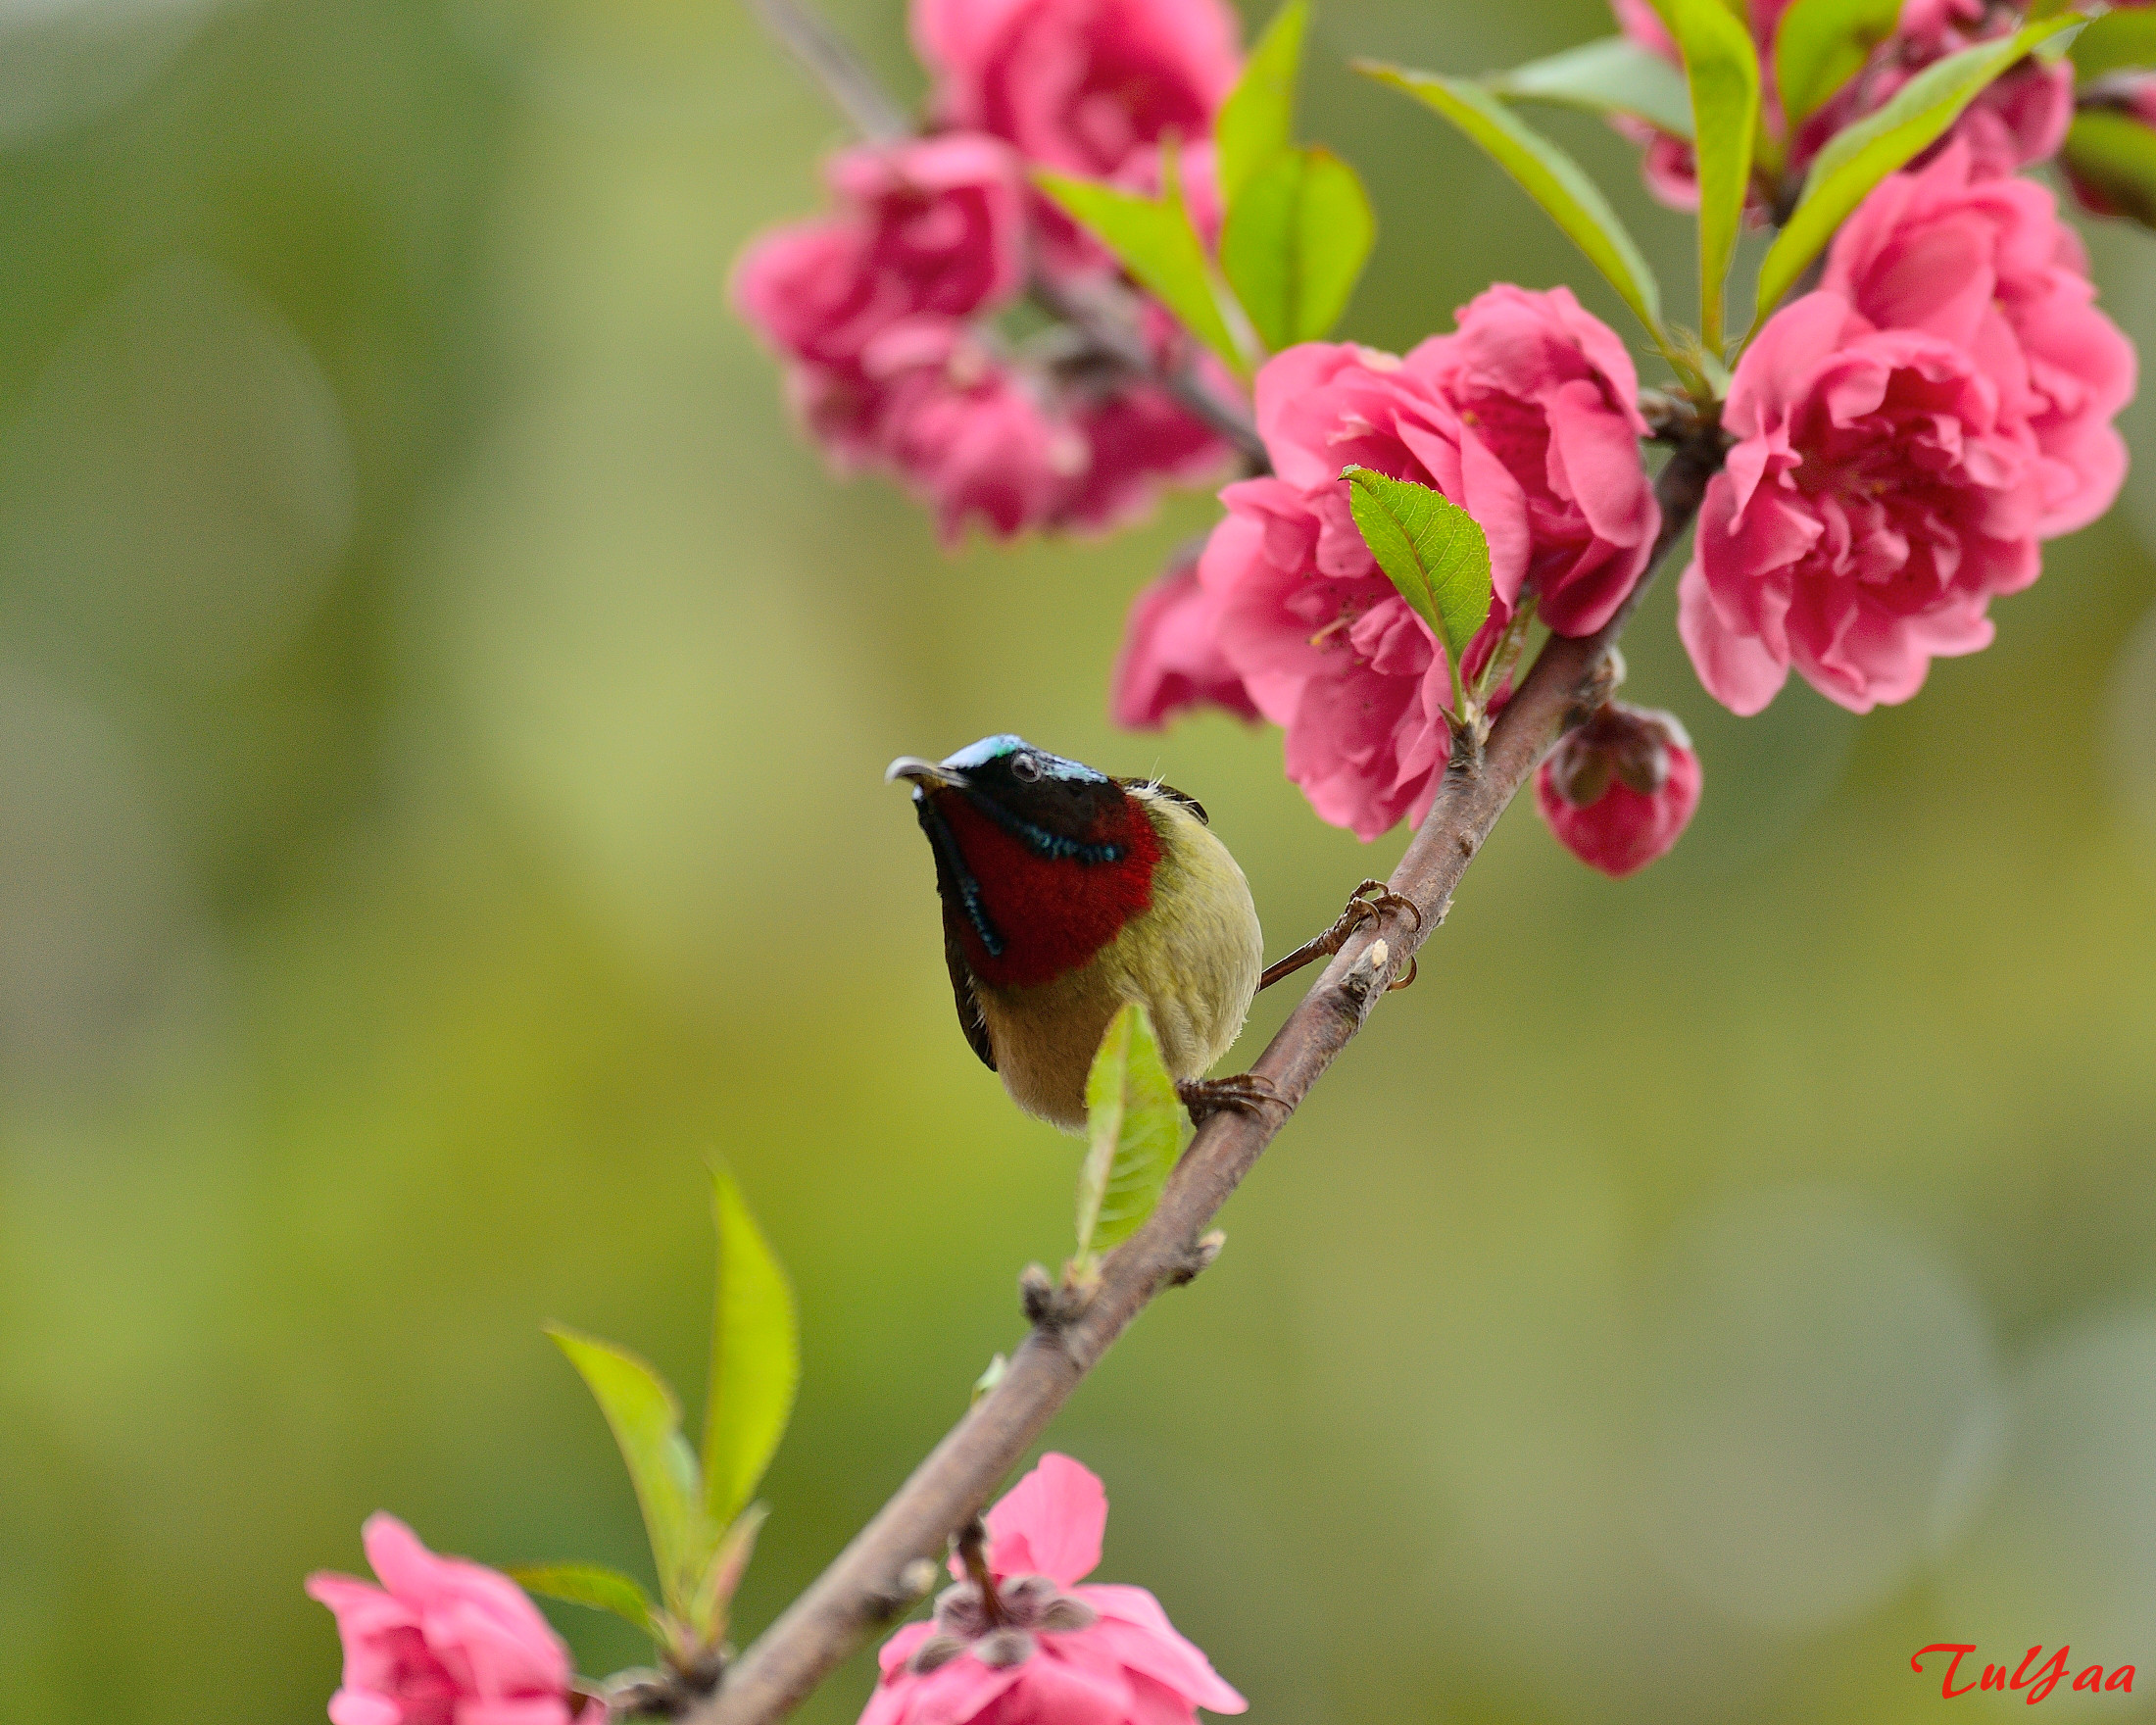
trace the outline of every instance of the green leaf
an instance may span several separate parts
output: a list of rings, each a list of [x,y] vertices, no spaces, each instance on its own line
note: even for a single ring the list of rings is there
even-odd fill
[[[712,1528],[728,1527],[751,1498],[786,1429],[800,1378],[799,1331],[794,1298],[785,1273],[748,1209],[735,1181],[722,1167],[713,1167],[713,1203],[718,1252],[710,1388],[704,1434],[703,1464],[706,1513]]]
[[[1468,647],[1490,614],[1493,597],[1490,556],[1485,535],[1473,517],[1432,488],[1351,465],[1342,474],[1350,484],[1351,515],[1367,546],[1400,594],[1432,629],[1446,650],[1456,688]]]
[[[1659,286],[1643,256],[1597,187],[1568,154],[1521,121],[1494,93],[1473,81],[1369,62],[1357,62],[1355,69],[1417,99],[1452,123],[1499,165],[1583,251],[1664,349],[1670,344],[1660,322]]]
[[[2117,71],[2156,67],[2156,8],[2119,8],[2093,21],[2073,42],[2070,53],[2079,82],[2084,83]]]
[[[657,1608],[634,1579],[615,1570],[593,1564],[565,1563],[511,1567],[506,1573],[528,1593],[611,1612],[658,1639],[662,1634]]]
[[[1176,151],[1171,140],[1161,151],[1164,196],[1157,200],[1105,184],[1040,169],[1033,171],[1034,182],[1066,213],[1096,235],[1115,256],[1132,276],[1164,305],[1194,337],[1220,356],[1243,378],[1250,376],[1250,360],[1229,330],[1205,250],[1188,215],[1182,196]]]
[[[547,1330],[581,1374],[608,1419],[631,1477],[641,1506],[666,1604],[677,1613],[701,1576],[710,1542],[695,1457],[681,1432],[681,1408],[670,1388],[649,1364],[623,1350],[559,1325]]]
[[[2156,228],[2156,130],[2134,116],[2121,111],[2091,108],[2081,112],[2073,123],[2063,152],[2063,164],[2090,189],[2099,194],[2118,215]]]
[[[1220,110],[1213,131],[1218,188],[1223,208],[1232,213],[1243,188],[1259,171],[1292,146],[1296,87],[1308,15],[1308,0],[1292,0],[1278,12],[1245,60],[1242,74]]]
[[[1770,248],[1762,266],[1754,320],[1747,342],[1759,329],[1846,218],[1886,175],[1896,171],[1945,133],[1975,97],[2038,44],[2082,22],[2071,14],[2028,25],[2014,35],[1980,44],[1944,58],[1917,74],[1878,111],[1837,134],[1814,161],[1797,207]]]
[[[1700,200],[1698,217],[1702,345],[1709,354],[1721,358],[1724,346],[1724,304],[1726,283],[1740,234],[1752,178],[1752,154],[1759,122],[1761,73],[1750,28],[1720,0],[1650,0],[1683,55],[1690,97]]]
[[[1601,116],[1616,114],[1642,121],[1670,135],[1689,140],[1693,132],[1690,97],[1683,74],[1660,55],[1626,36],[1614,34],[1483,79],[1494,92],[1511,101],[1536,101],[1576,108]]]
[[[718,1545],[691,1604],[691,1624],[702,1645],[712,1646],[722,1640],[731,1604],[755,1549],[757,1537],[768,1513],[762,1504],[752,1504],[737,1518]]]
[[[1361,181],[1350,167],[1320,146],[1283,152],[1247,183],[1223,225],[1220,266],[1261,339],[1273,351],[1327,335],[1344,311],[1375,240],[1375,219]]]
[[[1894,32],[1904,0],[1793,0],[1776,29],[1774,57],[1777,77],[1788,132],[1827,103],[1862,67],[1874,49]]]
[[[1145,1007],[1136,1002],[1124,1005],[1111,1019],[1090,1070],[1086,1090],[1089,1147],[1080,1174],[1076,1233],[1080,1259],[1106,1252],[1134,1234],[1154,1209],[1179,1153],[1185,1115]]]

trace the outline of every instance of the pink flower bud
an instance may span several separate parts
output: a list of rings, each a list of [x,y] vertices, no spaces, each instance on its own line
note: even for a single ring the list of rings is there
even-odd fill
[[[1579,859],[1616,879],[1629,875],[1670,851],[1691,818],[1701,792],[1701,769],[1684,727],[1673,715],[1613,702],[1562,739],[1542,765],[1537,776],[1537,804],[1554,833]]]
[[[506,1575],[466,1560],[434,1555],[399,1519],[376,1513],[363,1529],[366,1553],[382,1587],[340,1574],[318,1573],[307,1579],[307,1592],[334,1613],[345,1654],[343,1683],[327,1705],[332,1725],[604,1725],[604,1703],[572,1693],[568,1651],[527,1597]]]
[[[988,1513],[986,1560],[994,1598],[967,1580],[941,1595],[933,1620],[902,1628],[881,1650],[882,1680],[861,1717],[861,1725],[1183,1725],[1195,1720],[1197,1707],[1229,1714],[1245,1711],[1246,1700],[1215,1674],[1201,1651],[1176,1632],[1151,1592],[1127,1585],[1078,1585],[1099,1562],[1107,1505],[1099,1477],[1064,1455],[1050,1454]]]

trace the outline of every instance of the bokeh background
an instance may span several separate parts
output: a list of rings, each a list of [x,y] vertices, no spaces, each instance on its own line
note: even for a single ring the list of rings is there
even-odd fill
[[[939,550],[923,515],[877,481],[837,484],[786,424],[772,369],[724,308],[728,262],[758,226],[809,208],[834,117],[729,0],[14,0],[0,2],[0,1719],[272,1725],[319,1719],[338,1654],[303,1573],[357,1564],[360,1519],[387,1505],[445,1551],[644,1565],[631,1497],[586,1395],[539,1330],[556,1317],[634,1345],[699,1395],[710,1262],[704,1162],[727,1156],[800,1284],[808,1376],[740,1627],[759,1629],[907,1472],[1018,1328],[1016,1270],[1066,1249],[1074,1144],[1015,1114],[953,1024],[927,856],[883,763],[1003,730],[1202,794],[1284,951],[1398,853],[1321,827],[1281,775],[1278,737],[1211,717],[1140,738],[1106,725],[1103,684],[1126,600],[1213,508],[1187,495],[1118,541]],[[1148,1313],[1054,1428],[1111,1490],[1107,1578],[1149,1583],[1267,1721],[1918,1721],[1942,1704],[1908,1656],[1936,1640],[2140,1667],[2128,1717],[2156,1694],[2156,419],[2142,408],[2128,499],[1998,612],[1998,646],[1861,723],[1795,687],[1753,721],[1719,715],[1685,666],[1665,583],[1627,641],[1635,696],[1681,712],[1706,759],[1705,806],[1674,857],[1621,887],[1583,870],[1521,810],[1504,821],[1433,951],[1231,1205],[1220,1266]],[[1317,24],[1305,125],[1365,169],[1385,230],[1348,331],[1401,348],[1492,278],[1583,283],[1587,271],[1525,201],[1432,120],[1341,69],[1353,52],[1464,71],[1506,65],[1605,29],[1594,1],[1334,0]],[[1639,193],[1629,150],[1589,123],[1554,118],[1679,282],[1687,228]],[[2111,311],[2156,349],[2156,240],[2114,228],[2090,235]],[[897,0],[834,0],[829,12],[908,97],[919,91]],[[554,1613],[590,1672],[640,1660],[628,1632],[565,1606]],[[849,1721],[869,1684],[857,1659],[802,1715]]]

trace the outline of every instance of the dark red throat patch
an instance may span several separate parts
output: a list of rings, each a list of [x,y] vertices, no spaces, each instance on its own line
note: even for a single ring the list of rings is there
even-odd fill
[[[1161,851],[1158,835],[1139,799],[1125,793],[1082,837],[1086,846],[1114,847],[1119,853],[1111,862],[1045,855],[956,791],[935,792],[935,807],[979,892],[979,910],[1002,942],[1002,952],[993,954],[964,908],[946,903],[946,914],[976,976],[995,987],[1035,987],[1087,962],[1152,903],[1152,879]]]

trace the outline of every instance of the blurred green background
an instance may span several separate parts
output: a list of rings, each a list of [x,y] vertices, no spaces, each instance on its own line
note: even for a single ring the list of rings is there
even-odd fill
[[[573,1556],[643,1566],[632,1500],[595,1409],[539,1329],[553,1317],[621,1340],[699,1392],[710,1260],[704,1159],[727,1155],[800,1285],[808,1375],[741,1620],[753,1632],[811,1577],[958,1412],[988,1355],[1018,1336],[1015,1272],[1065,1249],[1075,1146],[1012,1110],[952,1022],[927,854],[882,764],[1001,730],[1202,794],[1284,951],[1398,853],[1322,827],[1280,774],[1278,737],[1205,717],[1154,739],[1110,730],[1103,682],[1127,598],[1214,509],[1187,495],[1118,541],[939,551],[924,516],[877,480],[838,485],[785,422],[773,369],[723,307],[728,261],[759,225],[810,209],[833,117],[728,0],[6,0],[0,7],[0,1720],[272,1725],[319,1719],[338,1654],[303,1573],[357,1564],[361,1518],[391,1506],[438,1548],[504,1562]],[[1997,607],[1999,644],[1861,724],[1794,687],[1755,721],[1718,715],[1684,665],[1665,582],[1628,643],[1635,695],[1684,714],[1707,763],[1703,812],[1675,856],[1622,887],[1580,868],[1524,811],[1503,823],[1434,950],[1231,1205],[1219,1268],[1151,1311],[1054,1426],[1113,1499],[1104,1578],[1147,1583],[1267,1721],[1920,1720],[1941,1703],[1908,1656],[1935,1640],[2141,1668],[2131,1715],[2156,1688],[2156,486],[2145,468],[2113,518],[2052,550],[2041,585]],[[1352,52],[1473,72],[1602,31],[1594,1],[1341,0],[1321,10],[1305,124],[1366,170],[1385,232],[1348,331],[1401,348],[1492,278],[1581,283],[1586,270],[1526,202],[1430,119],[1342,71]],[[1641,195],[1626,146],[1556,118],[1677,282],[1688,227]],[[2156,343],[2156,240],[2092,234],[2110,309]],[[897,0],[830,9],[908,96],[918,91]],[[641,1658],[629,1634],[566,1606],[554,1614],[592,1672]],[[868,1688],[863,1657],[802,1714],[850,1721]]]

